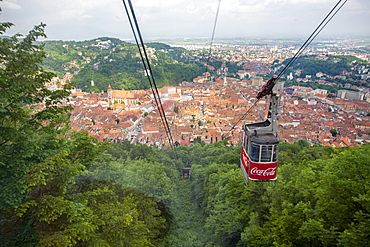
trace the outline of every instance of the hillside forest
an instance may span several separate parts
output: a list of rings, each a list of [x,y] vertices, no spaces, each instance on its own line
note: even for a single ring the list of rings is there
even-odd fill
[[[88,92],[97,92],[106,91],[109,84],[114,89],[125,89],[129,90],[140,89],[147,89],[149,85],[139,53],[135,44],[108,37],[99,37],[101,38],[85,41],[43,41],[46,56],[42,63],[43,69],[57,74],[62,79],[68,73],[74,77],[70,80],[78,88]],[[223,75],[223,69],[227,68],[226,76],[240,79],[238,72],[246,69],[244,61],[228,60],[221,56],[226,52],[220,50],[221,54],[210,56],[208,49],[192,51],[183,48],[170,46],[161,42],[146,43],[146,48],[151,65],[153,76],[158,87],[167,86],[175,86],[184,81],[190,81],[206,72],[210,73],[213,79]],[[361,86],[368,86],[368,81],[361,80],[361,76],[357,74],[368,66],[367,62],[356,57],[347,55],[334,56],[328,55],[323,58],[311,55],[299,57],[295,63],[287,70],[286,75],[293,74],[294,79],[281,78],[285,83],[286,87],[294,85],[306,86],[316,89],[324,89],[334,95],[341,89],[354,90],[350,85]],[[277,60],[270,66],[273,70],[270,74],[262,75],[269,80],[276,72],[281,70],[291,59],[281,62]],[[307,77],[311,77],[310,81],[304,82],[298,79]],[[342,71],[347,71],[346,79],[342,78]],[[321,72],[322,76],[317,76],[317,72]],[[241,49],[236,47],[237,52]],[[324,80],[325,84],[319,81]]]
[[[280,142],[278,177],[277,183],[257,184],[247,187],[239,167],[240,147],[228,145],[227,140],[207,145],[199,140],[191,146],[179,146],[175,150],[131,144],[127,141],[120,143],[99,142],[85,132],[73,132],[68,125],[68,114],[71,109],[60,104],[69,96],[68,85],[62,90],[50,91],[43,84],[55,75],[40,65],[46,56],[45,44],[37,45],[35,40],[46,36],[44,32],[45,24],[36,26],[20,40],[20,35],[0,39],[0,55],[3,62],[0,71],[0,246],[221,246],[369,246],[370,242],[370,145],[345,148],[324,147],[319,145],[310,146],[304,139],[294,143]],[[13,24],[0,23],[0,36]],[[183,168],[190,168],[190,177],[182,175]]]
[[[102,37],[101,38],[88,41],[45,41],[44,45],[47,55],[43,61],[43,66],[46,70],[54,72],[61,78],[67,73],[73,74],[73,84],[84,91],[97,92],[106,91],[109,84],[114,89],[124,89],[131,90],[148,88],[148,83],[142,62],[135,44],[112,38]],[[159,43],[148,43],[147,45],[149,60],[150,58],[153,75],[156,79],[158,87],[169,85],[176,85],[183,81],[190,81],[197,76],[205,72],[204,68],[190,63],[184,63],[183,54],[186,50],[182,48],[172,48],[168,45]]]

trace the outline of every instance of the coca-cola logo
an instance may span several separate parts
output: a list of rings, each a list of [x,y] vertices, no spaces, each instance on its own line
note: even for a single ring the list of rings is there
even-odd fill
[[[276,167],[272,168],[268,168],[264,170],[260,169],[256,168],[258,167],[253,167],[250,172],[252,174],[250,175],[266,176],[275,176],[276,171]]]

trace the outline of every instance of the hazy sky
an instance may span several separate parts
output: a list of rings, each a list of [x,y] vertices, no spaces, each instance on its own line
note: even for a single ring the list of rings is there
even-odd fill
[[[122,0],[3,0],[0,4],[2,11],[0,18],[1,22],[10,21],[16,25],[7,34],[12,34],[16,33],[27,34],[32,27],[42,22],[47,24],[46,33],[49,39],[78,40],[85,40],[105,36],[129,39],[133,37],[125,13]],[[221,0],[220,12],[214,39],[221,38],[247,37],[256,36],[286,38],[294,36],[308,37],[331,9],[339,0]],[[199,37],[211,38],[218,0],[131,0],[144,38]],[[370,37],[370,0],[348,0],[345,5],[321,33],[320,37],[331,36],[336,37],[360,35]]]

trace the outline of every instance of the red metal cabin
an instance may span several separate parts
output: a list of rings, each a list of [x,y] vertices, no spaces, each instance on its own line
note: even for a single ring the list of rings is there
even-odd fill
[[[241,167],[247,186],[248,184],[248,180],[259,181],[267,181],[276,180],[277,176],[276,175],[278,165],[277,154],[279,141],[276,136],[277,132],[277,96],[272,93],[268,116],[266,120],[262,122],[247,124],[243,125],[244,134],[243,139],[243,144],[241,154]]]

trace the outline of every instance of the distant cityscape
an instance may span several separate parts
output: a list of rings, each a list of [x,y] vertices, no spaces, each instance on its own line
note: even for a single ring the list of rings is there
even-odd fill
[[[197,141],[211,143],[227,139],[230,145],[240,145],[242,137],[242,123],[260,122],[266,117],[269,99],[261,99],[256,106],[236,127],[231,129],[240,119],[255,101],[255,97],[266,80],[262,78],[278,72],[281,67],[271,65],[293,56],[297,50],[298,46],[277,43],[264,45],[219,44],[212,46],[212,58],[222,62],[233,61],[244,69],[237,72],[237,78],[228,76],[228,68],[224,64],[219,68],[208,68],[216,72],[216,77],[211,78],[211,74],[206,72],[190,81],[184,81],[175,86],[168,86],[159,89],[161,100],[176,145],[190,145]],[[278,138],[283,141],[290,142],[305,140],[312,144],[317,144],[334,147],[359,145],[370,142],[370,91],[369,84],[370,74],[368,66],[353,66],[351,71],[344,71],[333,77],[352,81],[354,75],[363,86],[356,86],[351,83],[342,85],[351,90],[338,90],[336,97],[328,97],[328,90],[301,86],[284,86],[284,82],[294,79],[298,82],[313,82],[324,85],[334,83],[326,80],[331,77],[319,71],[314,75],[307,75],[301,79],[299,71],[287,75],[273,88],[279,98]],[[70,117],[70,126],[77,131],[85,130],[91,135],[101,140],[116,142],[127,140],[131,142],[157,146],[161,148],[169,145],[157,107],[154,102],[151,90],[113,90],[110,86],[102,93],[90,93],[77,89],[73,90],[68,103],[74,108]],[[342,41],[321,42],[306,50],[304,54],[317,56],[317,59],[325,59],[329,55],[352,55],[369,63],[370,55],[366,49],[360,53],[363,42]],[[192,59],[202,55],[206,46],[201,44],[179,44],[175,44],[193,51]],[[63,79],[55,78],[48,87],[55,88],[62,81],[71,80],[74,76],[68,72]]]

